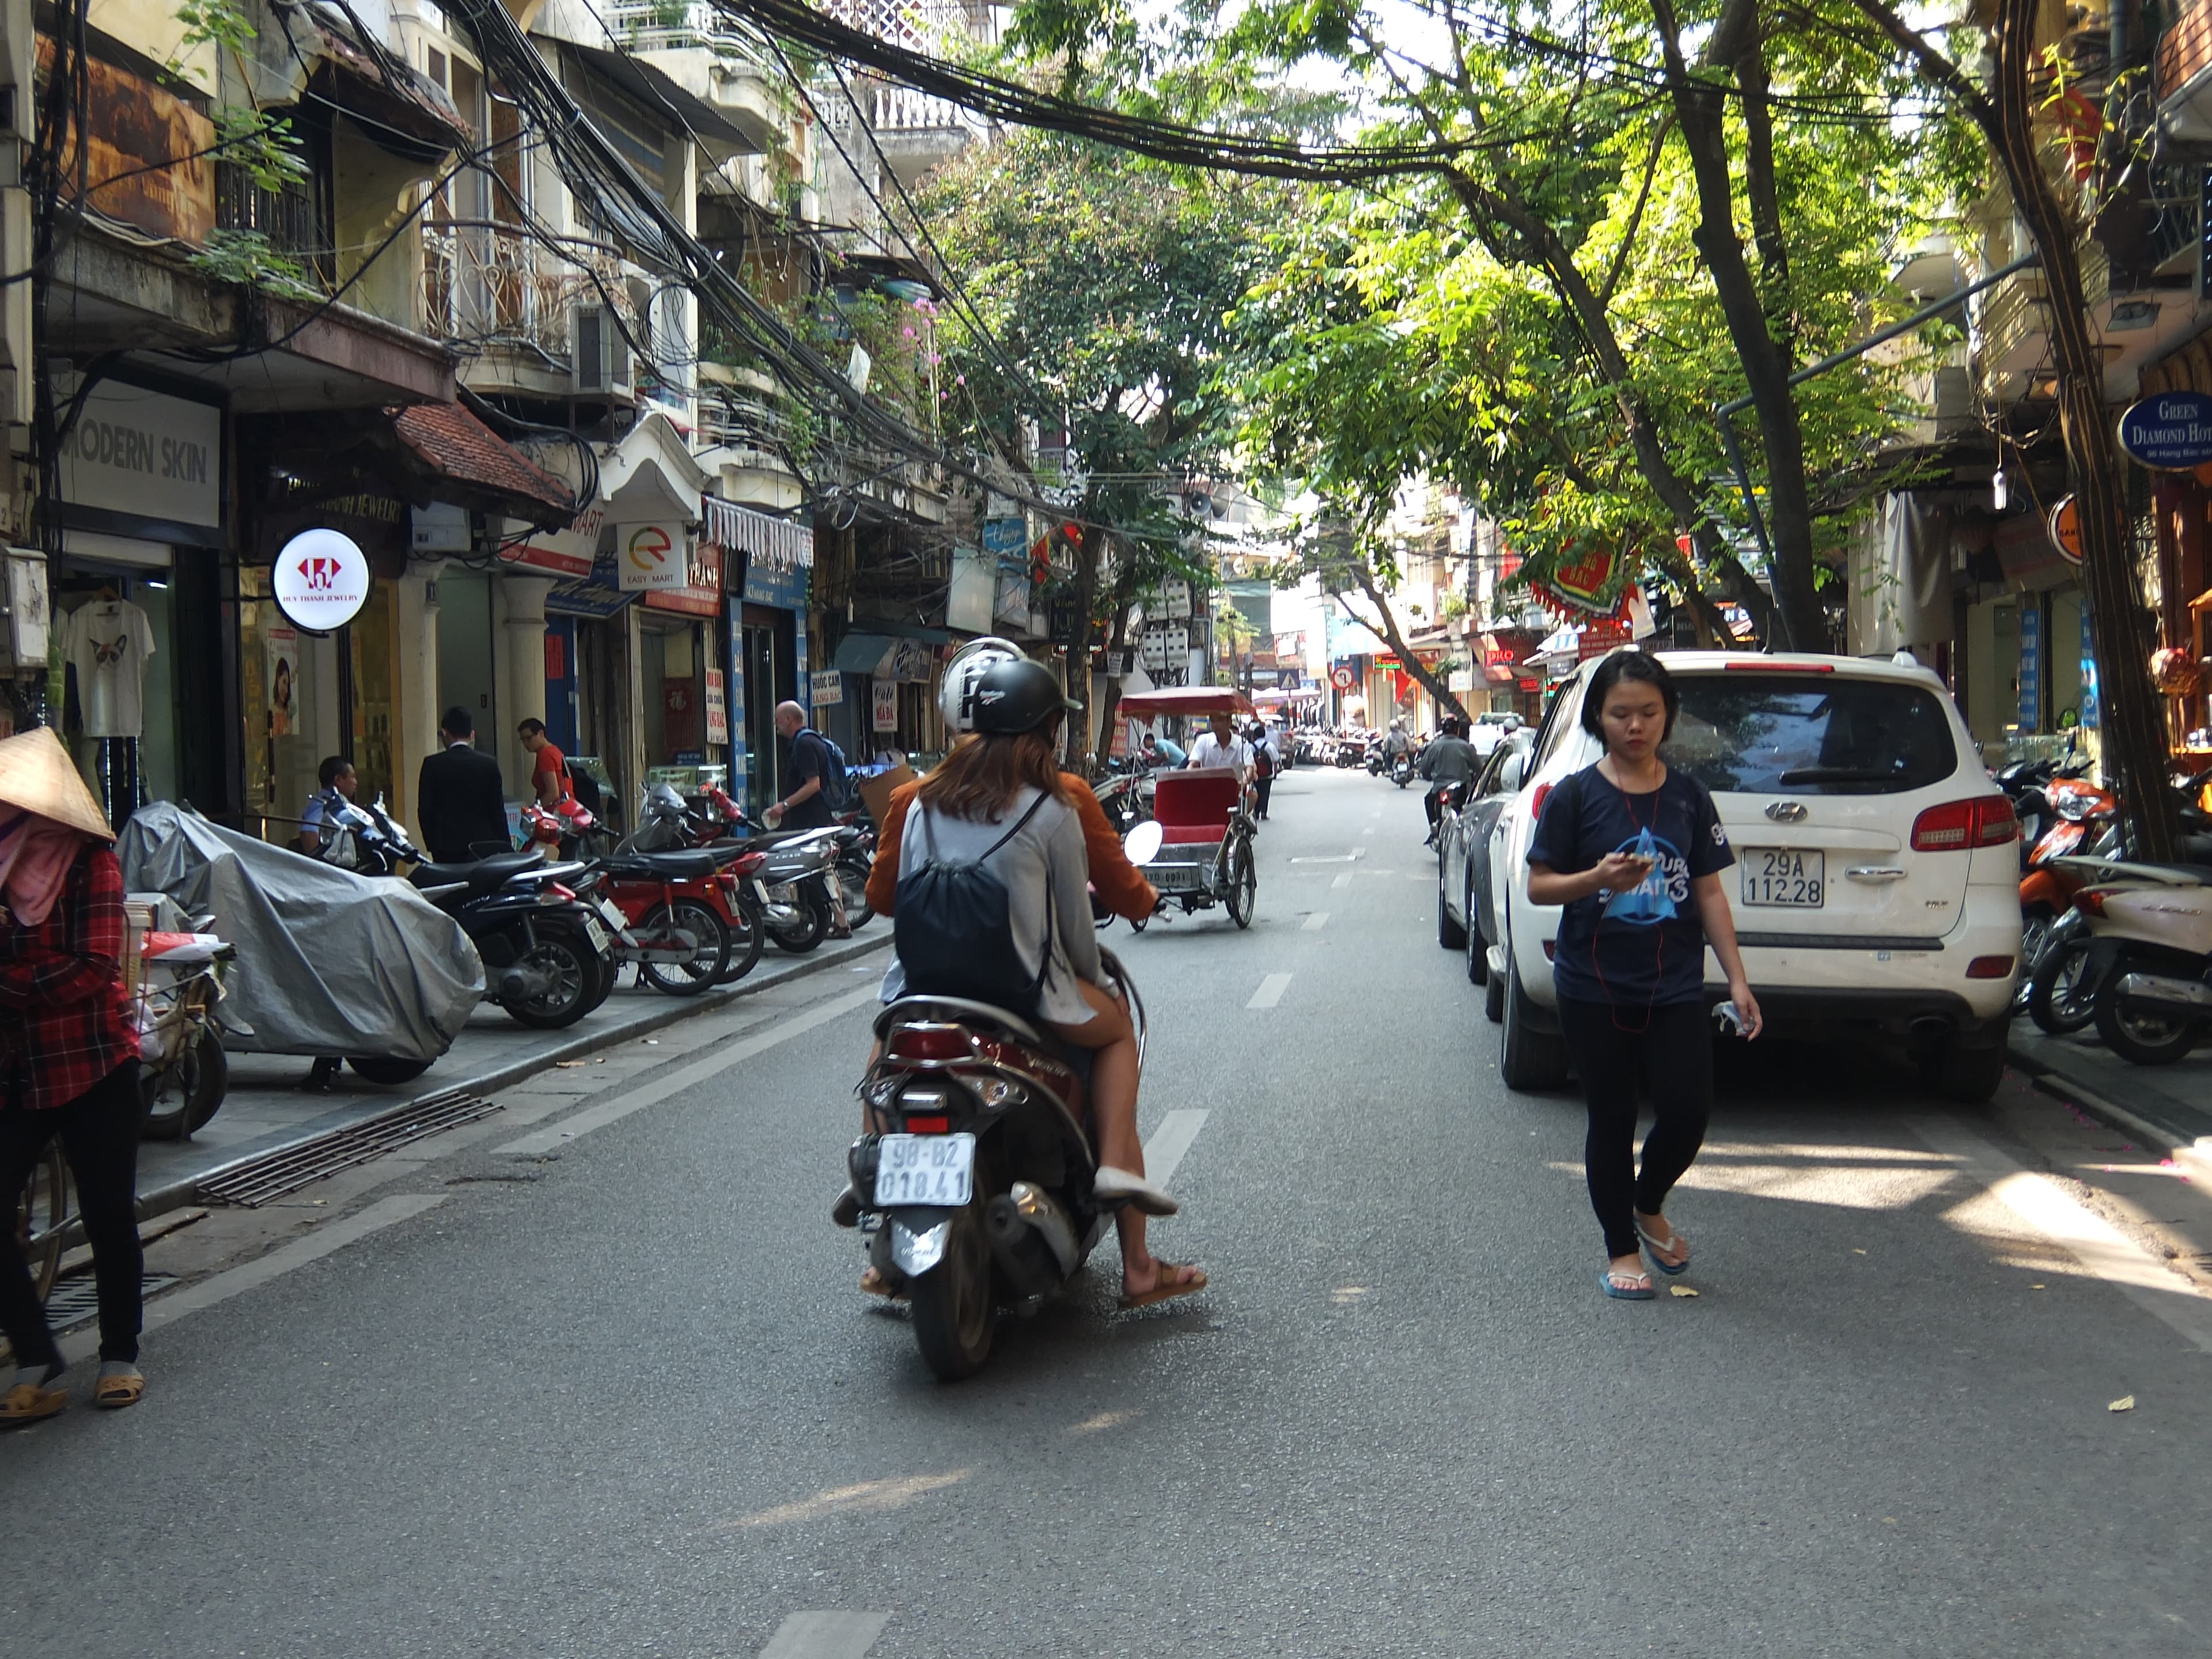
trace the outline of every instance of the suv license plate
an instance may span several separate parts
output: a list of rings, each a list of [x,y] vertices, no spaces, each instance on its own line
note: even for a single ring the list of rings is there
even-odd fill
[[[970,1201],[975,1137],[970,1133],[940,1135],[884,1134],[879,1140],[874,1201],[878,1209],[915,1205],[958,1208]]]
[[[1746,905],[1820,908],[1825,900],[1825,852],[1754,848],[1740,850],[1741,902]]]

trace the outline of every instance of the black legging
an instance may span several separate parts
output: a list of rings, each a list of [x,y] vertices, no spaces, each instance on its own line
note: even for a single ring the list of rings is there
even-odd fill
[[[68,1160],[96,1273],[101,1360],[136,1361],[142,1322],[143,1252],[136,1214],[136,1162],[144,1107],[139,1093],[139,1062],[131,1060],[86,1092],[58,1107],[34,1110],[11,1104],[0,1113],[0,1186],[9,1217],[41,1152],[58,1133]],[[20,1366],[54,1363],[58,1353],[11,1224],[0,1258],[0,1323]]]
[[[1603,1231],[1607,1257],[1632,1256],[1639,1249],[1632,1210],[1656,1215],[1701,1147],[1709,1116],[1712,1087],[1712,1036],[1703,1002],[1672,1004],[1648,1010],[1627,1009],[1560,997],[1558,1008],[1563,1033],[1579,1073],[1589,1116],[1584,1158],[1590,1200]],[[1656,1121],[1644,1145],[1640,1174],[1636,1168],[1635,1147],[1639,1080],[1652,1099]]]
[[[1255,812],[1258,817],[1264,818],[1267,817],[1273,775],[1255,776],[1254,785],[1256,799]]]

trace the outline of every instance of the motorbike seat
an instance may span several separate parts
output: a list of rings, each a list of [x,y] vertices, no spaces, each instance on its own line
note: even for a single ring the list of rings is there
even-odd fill
[[[728,860],[706,849],[620,854],[602,860],[601,867],[610,878],[679,881],[710,879]]]
[[[482,860],[446,864],[418,863],[409,878],[418,889],[464,884],[477,892],[494,890],[514,876],[529,870],[545,867],[545,861],[538,853],[532,851],[499,854]]]
[[[885,1038],[896,1025],[912,1023],[972,1023],[992,1025],[1017,1040],[1054,1053],[1058,1050],[1032,1024],[1006,1009],[973,1000],[950,996],[918,994],[903,997],[883,1008],[873,1024],[876,1036]]]

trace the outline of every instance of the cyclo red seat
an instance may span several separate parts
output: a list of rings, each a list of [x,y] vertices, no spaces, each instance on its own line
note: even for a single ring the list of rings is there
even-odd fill
[[[1224,769],[1206,769],[1195,770],[1182,769],[1156,775],[1154,816],[1163,829],[1163,845],[1213,843],[1224,840],[1241,796],[1241,782],[1236,772]]]

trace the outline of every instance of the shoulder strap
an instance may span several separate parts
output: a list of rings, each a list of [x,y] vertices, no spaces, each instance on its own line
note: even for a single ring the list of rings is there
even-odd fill
[[[1029,823],[1049,796],[1048,792],[1040,791],[1036,798],[1010,829],[980,855],[976,861],[980,863],[988,859],[1009,842]]]

